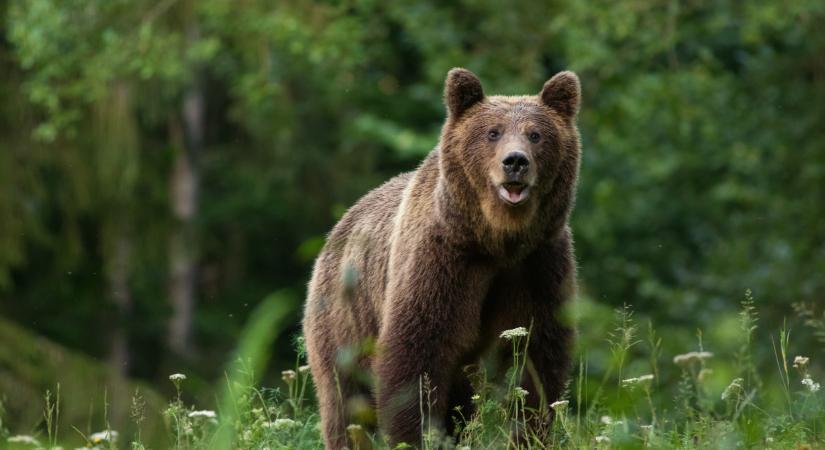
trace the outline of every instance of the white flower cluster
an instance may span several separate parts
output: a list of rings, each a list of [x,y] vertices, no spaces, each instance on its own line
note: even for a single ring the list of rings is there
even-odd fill
[[[678,365],[684,365],[688,364],[692,362],[699,362],[709,358],[713,357],[713,353],[704,351],[699,352],[691,352],[683,354],[677,355],[673,358],[673,362]]]
[[[632,388],[639,385],[650,382],[654,379],[654,375],[650,374],[646,374],[638,377],[633,378],[629,378],[621,381],[622,386],[628,388]]]
[[[276,430],[284,430],[292,428],[300,425],[300,423],[292,419],[286,418],[280,418],[271,423],[271,427]]]
[[[188,417],[193,418],[199,418],[216,419],[217,417],[215,411],[209,410],[200,410],[196,411],[193,411],[188,414]]]
[[[26,444],[30,445],[39,446],[39,441],[33,437],[28,435],[18,435],[12,436],[7,438],[7,442],[12,443]]]
[[[105,431],[98,432],[91,434],[88,438],[93,444],[97,444],[105,442],[110,443],[116,443],[119,435],[118,431],[110,430],[103,430]]]
[[[815,382],[811,377],[807,367],[809,363],[810,359],[804,356],[795,356],[793,363],[793,367],[797,369],[799,373],[802,378],[801,383],[807,388],[809,392],[814,393],[818,392],[820,389],[820,384]]]
[[[724,390],[721,395],[721,400],[726,400],[732,396],[732,395],[737,394],[743,392],[743,388],[744,378],[735,378]]]
[[[270,428],[276,430],[285,430],[302,425],[302,423],[288,418],[280,418],[270,422],[264,422],[263,425],[264,428]],[[351,425],[347,427],[348,431],[351,427],[358,425]]]
[[[802,384],[806,386],[810,392],[814,393],[819,391],[820,389],[820,384],[813,381],[810,377],[811,376],[807,376],[801,380]]]
[[[614,420],[609,416],[605,415],[600,417],[600,422],[608,427],[619,426],[625,425],[623,420]]]
[[[516,397],[523,400],[529,393],[529,392],[521,387],[517,387],[513,389],[516,396]]]
[[[186,375],[185,375],[181,373],[176,373],[169,376],[169,379],[174,382],[179,382],[187,379]]]
[[[512,340],[517,337],[523,337],[528,335],[528,330],[524,327],[517,327],[517,328],[506,330],[501,333],[500,338],[507,340]]]
[[[282,378],[285,382],[290,383],[296,378],[296,372],[293,370],[285,370],[281,372],[282,376]]]
[[[566,410],[567,406],[568,406],[569,402],[568,400],[560,400],[549,404],[552,409],[557,411],[562,410]]]

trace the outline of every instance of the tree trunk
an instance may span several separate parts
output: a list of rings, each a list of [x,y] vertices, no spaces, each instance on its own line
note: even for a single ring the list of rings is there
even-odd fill
[[[117,238],[108,275],[111,300],[115,308],[115,322],[112,328],[109,357],[110,365],[117,376],[127,377],[130,365],[130,353],[128,343],[127,321],[132,307],[132,298],[129,283],[131,248],[131,242],[125,231],[121,229]]]
[[[105,213],[102,218],[100,234],[108,300],[111,304],[111,315],[107,319],[108,363],[111,369],[108,389],[112,426],[119,427],[126,422],[130,394],[125,388],[131,365],[131,355],[129,343],[131,314],[133,309],[132,276],[133,228],[131,224],[133,209],[137,207],[135,188],[139,170],[139,134],[132,104],[132,92],[128,82],[120,80],[113,83],[107,97],[96,105],[94,166],[97,170],[100,208]]]
[[[173,120],[171,133],[174,146],[178,152],[172,174],[171,185],[172,211],[175,223],[170,239],[169,248],[170,278],[169,283],[169,296],[172,312],[168,333],[168,345],[171,351],[182,356],[190,355],[192,350],[192,325],[196,294],[196,258],[194,220],[198,211],[199,172],[198,159],[203,149],[205,112],[204,94],[201,86],[199,70],[194,67],[192,84],[185,92],[182,105],[182,132],[177,120]],[[198,40],[198,29],[192,22],[188,28],[187,38],[190,44]]]
[[[133,301],[130,288],[131,259],[132,245],[127,228],[120,222],[115,230],[117,234],[108,265],[108,283],[115,316],[111,328],[110,334],[109,365],[112,371],[109,385],[110,419],[112,426],[119,429],[125,422],[128,409],[130,394],[126,389],[128,373],[130,368],[129,330],[128,323],[132,308]]]

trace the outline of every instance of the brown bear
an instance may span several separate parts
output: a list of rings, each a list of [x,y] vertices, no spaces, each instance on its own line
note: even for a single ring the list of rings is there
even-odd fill
[[[470,71],[456,67],[446,77],[444,96],[448,114],[437,146],[414,171],[393,178],[358,201],[335,226],[316,262],[310,284],[303,325],[311,370],[316,385],[326,445],[332,450],[348,446],[347,426],[356,420],[352,398],[375,408],[379,427],[390,443],[421,444],[421,410],[418,388],[424,375],[431,385],[430,420],[448,429],[448,412],[461,405],[467,418],[473,392],[463,368],[493,346],[502,330],[532,326],[528,354],[531,370],[522,382],[528,393],[528,407],[544,413],[535,413],[530,422],[548,423],[547,405],[560,397],[568,376],[573,331],[561,318],[561,307],[575,292],[575,268],[572,237],[568,221],[573,206],[581,150],[576,122],[580,101],[580,85],[577,75],[566,70],[550,78],[537,96],[485,96],[479,79]],[[348,364],[346,355],[372,341],[375,352],[360,352]],[[363,371],[374,374],[374,385],[363,382]]]

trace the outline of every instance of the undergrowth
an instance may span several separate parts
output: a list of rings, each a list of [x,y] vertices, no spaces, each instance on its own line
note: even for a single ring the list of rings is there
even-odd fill
[[[517,328],[501,334],[502,345],[511,346],[513,358],[503,380],[494,382],[484,365],[472,367],[474,411],[456,411],[464,420],[453,436],[448,436],[428,417],[434,392],[426,375],[420,380],[419,393],[423,442],[404,444],[396,448],[452,449],[639,448],[760,448],[825,449],[825,404],[813,363],[818,355],[795,354],[789,328],[757,338],[759,315],[751,294],[747,292],[738,317],[738,350],[719,355],[706,347],[704,333],[696,331],[695,347],[677,355],[666,355],[662,347],[667,338],[648,321],[644,328],[638,324],[629,305],[616,310],[606,339],[603,363],[594,374],[588,349],[579,348],[576,367],[565,397],[545,406],[556,417],[548,429],[527,431],[526,418],[530,416],[526,399],[533,394],[519,385],[529,365],[525,356],[530,344],[530,328]],[[182,400],[187,381],[184,373],[169,376],[177,393],[162,412],[168,431],[168,448],[179,450],[216,448],[249,449],[323,449],[319,416],[311,392],[311,378],[299,340],[295,367],[283,371],[278,387],[260,387],[255,368],[257,363],[240,356],[221,385],[225,395],[214,410],[201,409]],[[60,408],[60,388],[46,394],[42,432],[36,435],[11,435],[3,423],[3,402],[0,398],[0,438],[7,449],[60,449],[63,437],[56,434]],[[149,413],[139,391],[132,398],[130,418],[138,431],[128,438],[105,426],[102,432],[72,436],[84,449],[148,449],[139,427]],[[355,423],[347,429],[356,449],[387,449],[381,436]],[[754,354],[755,347],[772,349],[776,374],[757,370]],[[819,339],[823,328],[811,307],[797,306],[797,312]]]

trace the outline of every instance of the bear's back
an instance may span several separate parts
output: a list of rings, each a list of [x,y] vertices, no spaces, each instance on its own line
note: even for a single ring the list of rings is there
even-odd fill
[[[318,257],[311,282],[307,305],[307,318],[315,317],[319,314],[342,326],[341,330],[349,334],[356,330],[359,338],[376,335],[379,329],[380,311],[386,286],[391,236],[403,193],[415,172],[408,172],[394,177],[366,194],[346,212],[330,233],[326,243]],[[345,342],[350,340],[341,335]]]
[[[359,245],[370,243],[376,243],[388,240],[391,234],[394,218],[398,211],[404,190],[416,172],[406,172],[392,178],[366,194],[360,199],[347,211],[329,234],[325,249],[341,248],[354,240],[364,239],[368,242],[359,242]]]

